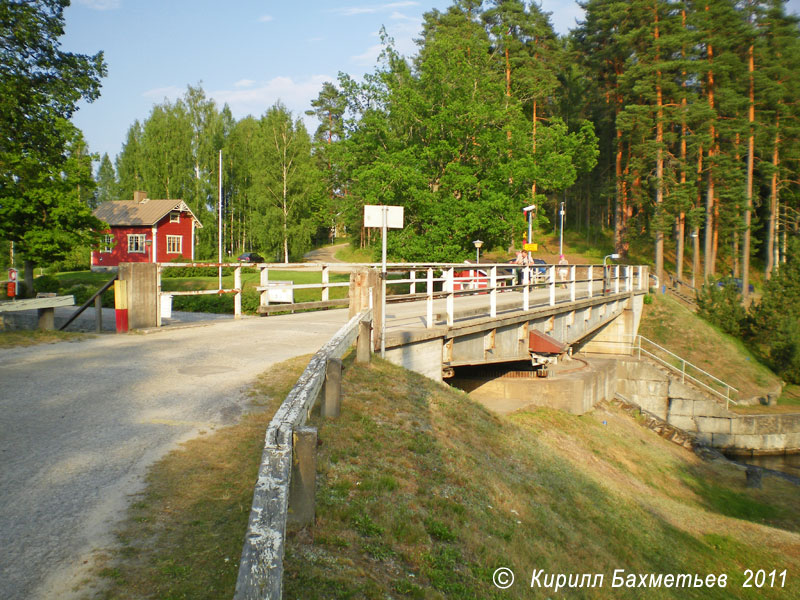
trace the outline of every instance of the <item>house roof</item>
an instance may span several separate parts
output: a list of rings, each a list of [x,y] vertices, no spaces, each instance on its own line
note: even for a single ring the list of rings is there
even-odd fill
[[[143,202],[129,200],[123,201],[112,201],[101,203],[93,212],[94,216],[112,226],[128,226],[132,225],[151,226],[157,223],[173,210],[178,210],[188,212],[196,222],[199,228],[203,226],[183,200],[147,199]]]

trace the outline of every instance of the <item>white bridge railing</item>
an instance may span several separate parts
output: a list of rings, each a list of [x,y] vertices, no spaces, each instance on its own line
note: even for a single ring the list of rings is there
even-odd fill
[[[522,266],[511,263],[493,264],[458,263],[388,263],[387,268],[388,302],[426,300],[426,327],[431,328],[435,323],[434,300],[445,299],[443,312],[448,326],[454,323],[457,298],[486,294],[488,315],[497,316],[499,298],[508,300],[503,309],[515,308],[528,311],[532,305],[554,305],[559,302],[572,302],[593,296],[647,290],[650,269],[641,265],[565,265],[541,264]],[[340,287],[350,287],[349,281],[331,281],[331,273],[345,273],[367,268],[380,268],[378,263],[158,263],[158,289],[162,296],[234,294],[234,316],[241,317],[242,268],[258,269],[260,284],[254,287],[260,294],[259,313],[346,306],[348,299],[330,300],[330,289]],[[197,267],[232,268],[234,272],[234,288],[225,288],[179,291],[161,291],[161,275],[163,270],[173,267]],[[283,271],[317,271],[321,274],[319,283],[295,283],[291,281],[270,279],[271,275]],[[291,302],[276,304],[274,298],[278,291],[287,292],[287,297],[293,298],[295,290],[320,289],[320,301],[300,303]],[[406,285],[409,290],[398,293],[397,287]],[[556,292],[559,288],[566,289],[568,293]],[[533,297],[536,291],[548,291]]]

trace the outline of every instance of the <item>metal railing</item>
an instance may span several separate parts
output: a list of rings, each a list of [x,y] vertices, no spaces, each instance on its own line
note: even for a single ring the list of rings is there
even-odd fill
[[[446,324],[452,327],[456,314],[456,299],[469,296],[488,295],[487,312],[490,317],[495,317],[499,309],[500,294],[510,301],[502,310],[515,309],[530,310],[532,306],[553,305],[601,295],[646,291],[649,274],[649,267],[640,265],[543,265],[523,266],[511,263],[478,264],[474,263],[387,263],[388,286],[408,285],[408,293],[387,295],[387,302],[426,300],[426,328],[435,326],[434,300],[445,299],[444,314]],[[269,292],[282,288],[297,290],[320,289],[321,302],[279,304],[281,310],[325,308],[335,304],[347,305],[346,299],[330,301],[330,288],[349,287],[350,282],[331,282],[331,272],[350,272],[366,268],[380,268],[380,264],[372,263],[158,263],[158,290],[163,295],[234,294],[234,317],[241,318],[242,268],[253,268],[259,271],[259,285],[254,287],[260,294],[260,313],[276,312]],[[173,267],[216,267],[234,268],[234,287],[191,291],[161,291],[161,271]],[[290,281],[270,281],[270,271],[320,271],[320,282],[297,284]],[[532,296],[536,290],[547,290],[547,294],[537,300]],[[557,293],[558,287],[567,289],[567,294]],[[417,292],[418,287],[424,287],[424,292]]]
[[[633,338],[630,348],[632,353],[636,353],[640,359],[643,355],[652,359],[681,376],[681,382],[685,383],[687,379],[717,397],[726,402],[726,409],[730,403],[739,404],[733,396],[738,395],[738,389],[732,386],[683,358],[661,346],[649,339],[637,334]],[[673,361],[663,358],[664,354]],[[658,351],[662,356],[657,355]]]

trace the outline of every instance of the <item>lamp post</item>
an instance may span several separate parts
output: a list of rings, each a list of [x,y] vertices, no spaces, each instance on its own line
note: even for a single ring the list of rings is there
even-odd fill
[[[536,205],[530,205],[524,208],[523,207],[523,212],[527,214],[528,226],[528,236],[527,243],[530,244],[532,243],[532,219],[533,213],[536,209]],[[528,254],[528,259],[531,260],[531,253],[529,249]]]
[[[563,255],[563,232],[564,228],[565,206],[565,202],[560,202],[560,238],[559,251],[559,255]]]
[[[479,263],[480,259],[480,249],[482,246],[484,242],[480,240],[474,240],[473,243],[476,249],[476,263]]]
[[[690,235],[693,241],[692,248],[693,246],[692,269],[692,288],[696,287],[695,286],[695,277],[697,260],[696,245],[694,242],[698,236],[698,233],[695,229]]]

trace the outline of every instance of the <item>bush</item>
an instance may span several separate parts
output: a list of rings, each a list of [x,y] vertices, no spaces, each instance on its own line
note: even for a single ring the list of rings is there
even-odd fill
[[[720,328],[726,333],[737,337],[741,337],[746,324],[747,314],[742,304],[742,298],[735,284],[731,282],[721,287],[712,279],[709,283],[701,288],[697,295],[698,315]]]
[[[60,283],[58,279],[51,275],[42,275],[34,279],[34,289],[36,293],[58,293],[60,288]]]

